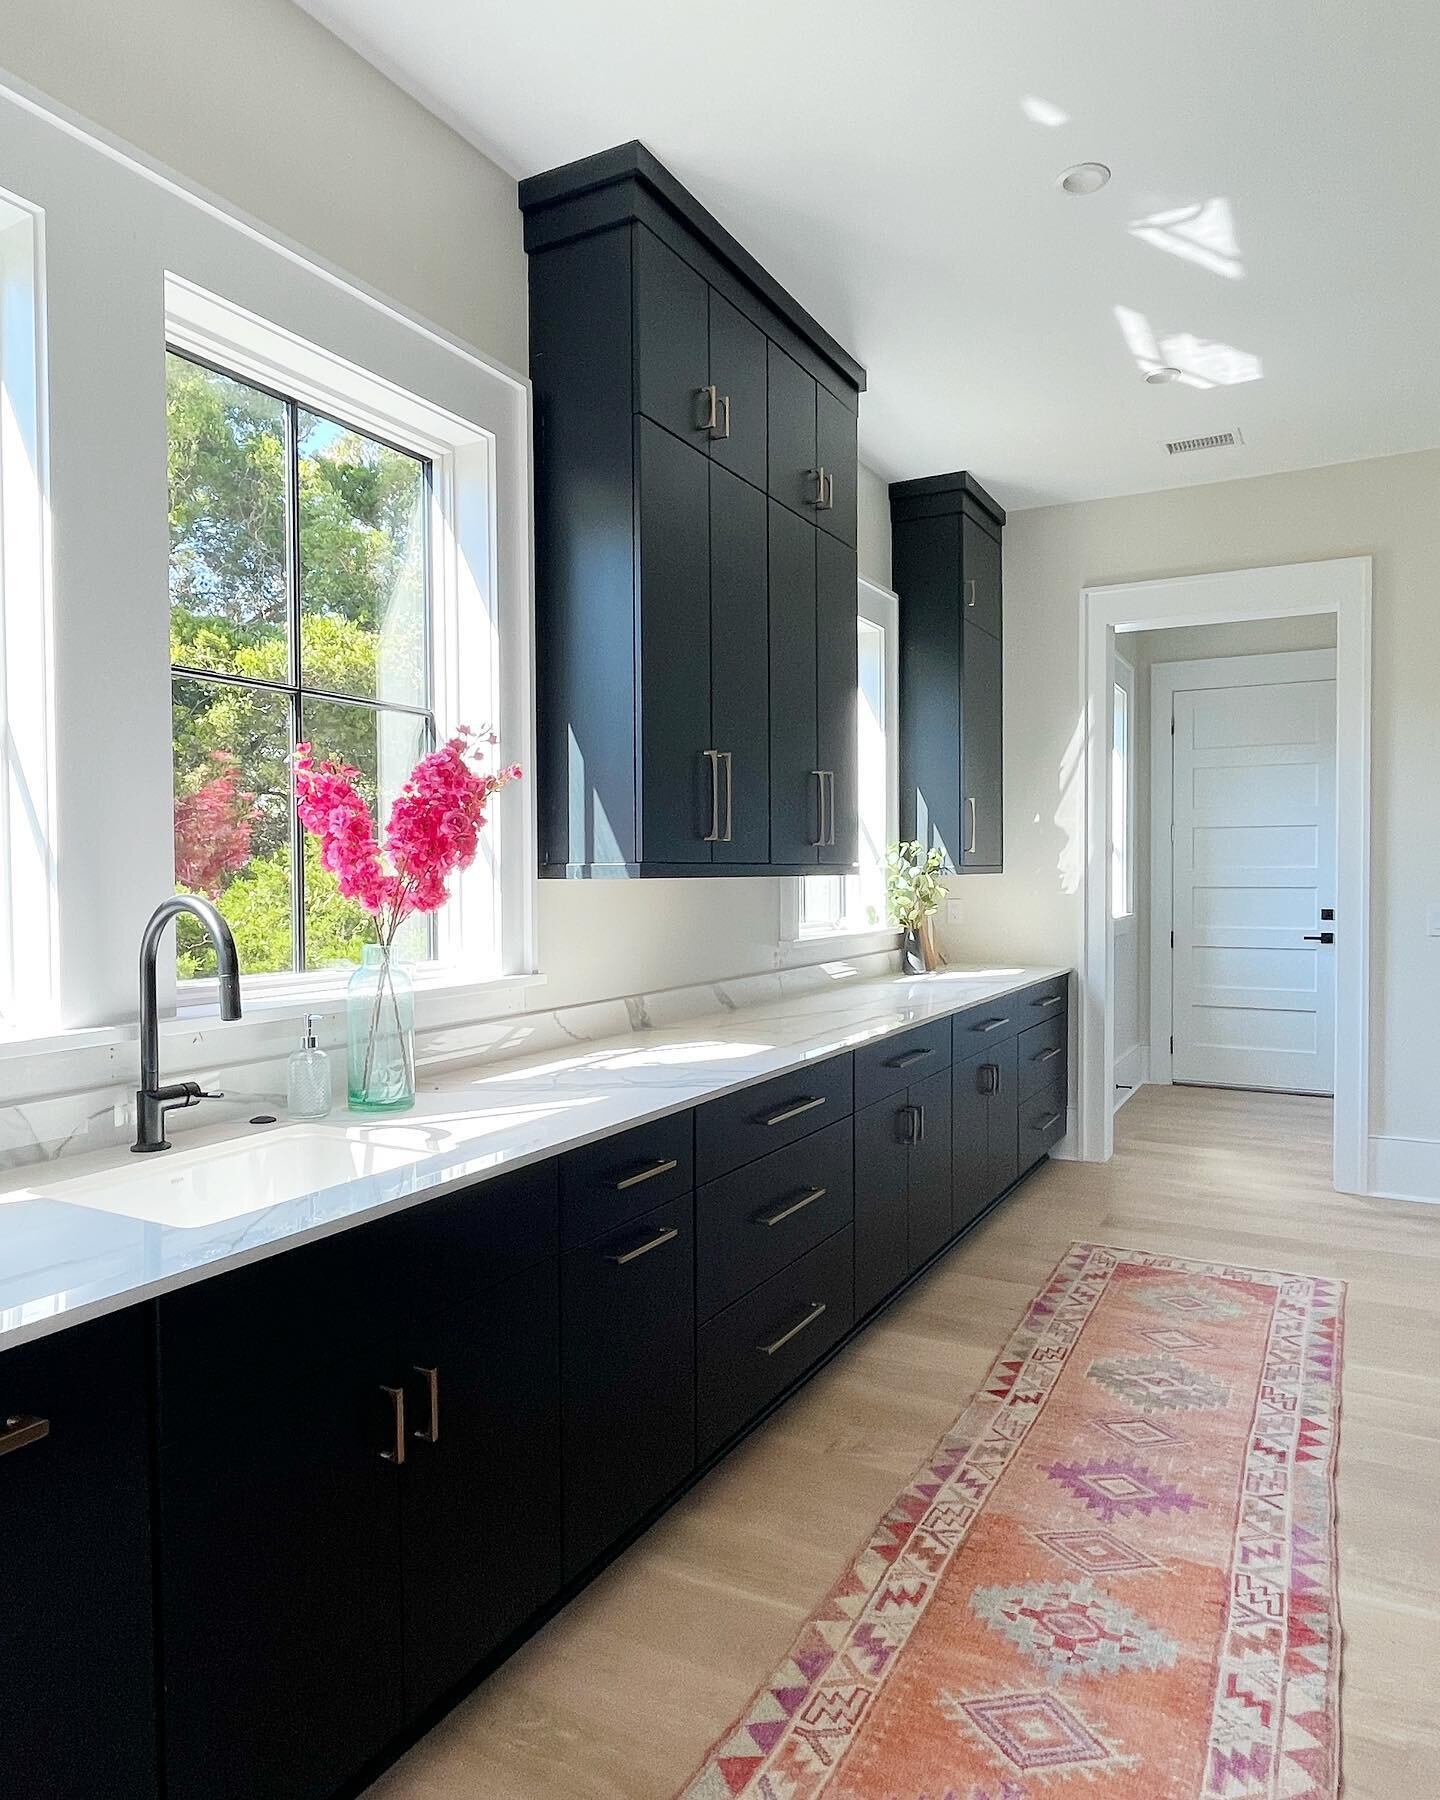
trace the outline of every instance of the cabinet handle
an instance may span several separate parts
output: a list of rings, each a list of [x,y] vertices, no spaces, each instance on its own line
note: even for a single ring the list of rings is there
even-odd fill
[[[828,795],[828,831],[826,841],[826,847],[835,847],[836,839],[835,775],[833,770],[826,770]]]
[[[774,1354],[817,1320],[827,1309],[826,1303],[814,1302],[803,1317],[779,1336],[768,1343],[763,1343],[756,1346],[758,1352],[768,1356]]]
[[[414,1365],[414,1372],[424,1377],[427,1384],[428,1406],[428,1418],[426,1426],[414,1429],[413,1435],[416,1439],[432,1444],[439,1443],[439,1367]]]
[[[813,848],[826,847],[826,801],[825,770],[815,769],[810,772],[816,781],[818,814],[817,827],[817,834],[812,843]]]
[[[710,427],[710,436],[719,442],[729,438],[731,430],[731,396],[727,394],[720,398],[720,416],[721,422],[717,428],[713,420]]]
[[[827,1103],[827,1096],[805,1098],[775,1113],[761,1117],[755,1121],[769,1127],[776,1126],[822,1106]]]
[[[679,1235],[678,1228],[670,1227],[661,1230],[649,1238],[623,1252],[607,1253],[607,1259],[618,1267],[624,1266],[676,1239]]]
[[[381,1458],[397,1466],[403,1466],[406,1459],[405,1397],[403,1387],[382,1386],[381,1392],[390,1399],[392,1409],[393,1431],[392,1449],[380,1451]]]
[[[967,807],[969,832],[964,854],[973,855],[976,851],[978,831],[977,804],[974,796],[967,796]]]
[[[1052,1046],[1032,1057],[1032,1062],[1043,1063],[1053,1059],[1061,1054],[1061,1049],[1057,1046]]]
[[[719,841],[729,844],[733,839],[733,756],[730,751],[720,753],[725,767],[725,829]]]
[[[965,580],[966,597],[966,605],[968,609],[974,609],[977,603],[977,578],[972,577]]]
[[[31,1415],[18,1414],[0,1417],[0,1456],[17,1451],[48,1436],[50,1431],[49,1419]]]
[[[679,1166],[676,1158],[660,1158],[639,1168],[624,1176],[612,1179],[610,1185],[614,1191],[621,1192],[642,1184],[652,1179],[675,1170]]]
[[[885,1067],[897,1069],[904,1069],[933,1054],[933,1047],[921,1047],[885,1060]]]
[[[710,828],[704,835],[703,841],[707,843],[721,842],[719,823],[720,805],[719,785],[721,752],[714,749],[706,749],[703,753],[709,764],[711,795],[711,813]]]
[[[923,1141],[925,1127],[923,1106],[911,1104],[902,1109],[909,1119],[909,1134],[905,1141],[913,1145]]]
[[[984,1096],[992,1097],[999,1092],[1000,1078],[1000,1073],[998,1065],[981,1065],[977,1072],[980,1078],[979,1093]]]
[[[1032,1129],[1037,1133],[1043,1133],[1047,1131],[1060,1121],[1062,1115],[1057,1111],[1035,1125]]]
[[[1303,934],[1303,941],[1314,942],[1324,945],[1329,945],[1335,943],[1335,933],[1327,931],[1316,934]]]
[[[696,399],[704,403],[704,415],[696,425],[696,429],[714,434],[717,428],[718,416],[718,397],[716,385],[712,384],[695,390]]]
[[[1062,1003],[1063,995],[1058,993],[1038,998],[1032,1002],[1035,1007],[1048,1008]]]
[[[973,1030],[983,1033],[988,1033],[1007,1025],[1009,1021],[1008,1016],[995,1016],[972,1027]]]
[[[812,468],[808,472],[815,482],[815,493],[809,504],[817,510],[821,509],[824,503],[825,483],[825,471],[821,468]]]
[[[768,1227],[773,1227],[826,1195],[828,1189],[823,1186],[813,1186],[807,1190],[803,1190],[794,1198],[780,1208],[770,1213],[757,1216],[753,1222]]]
[[[818,493],[816,503],[817,510],[833,510],[833,474],[822,467],[818,472]]]

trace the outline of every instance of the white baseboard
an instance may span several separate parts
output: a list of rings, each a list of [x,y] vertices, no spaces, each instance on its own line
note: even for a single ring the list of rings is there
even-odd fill
[[[1114,1111],[1118,1111],[1149,1078],[1149,1045],[1134,1045],[1130,1050],[1115,1058],[1115,1093],[1112,1104]]]
[[[1440,1204],[1440,1140],[1373,1135],[1369,1140],[1370,1193],[1379,1197]]]

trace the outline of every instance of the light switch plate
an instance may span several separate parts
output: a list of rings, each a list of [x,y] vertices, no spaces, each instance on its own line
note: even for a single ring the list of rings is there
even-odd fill
[[[946,922],[948,926],[957,927],[963,925],[964,903],[962,899],[953,897],[948,900],[946,908]]]
[[[1432,903],[1427,908],[1427,936],[1434,938],[1440,937],[1440,903]]]

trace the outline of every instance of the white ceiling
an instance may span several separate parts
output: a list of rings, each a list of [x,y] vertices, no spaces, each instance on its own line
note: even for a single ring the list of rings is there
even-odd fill
[[[861,417],[862,456],[890,479],[967,467],[1009,507],[1124,493],[1390,453],[1440,444],[1440,107],[1440,8],[1431,0],[1201,0],[710,0],[301,0],[304,6],[510,171],[523,176],[638,136],[869,370]],[[1099,196],[1071,199],[1054,185],[1059,170],[1082,159],[1109,163],[1115,177]],[[1170,459],[1163,440],[1239,427],[1244,447]],[[1156,359],[1182,367],[1186,381],[1155,388],[1141,378]]]

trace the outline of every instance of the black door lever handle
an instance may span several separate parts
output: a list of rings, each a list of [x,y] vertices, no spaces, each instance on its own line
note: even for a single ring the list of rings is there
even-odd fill
[[[1304,941],[1311,941],[1323,944],[1332,944],[1336,941],[1334,932],[1325,931],[1318,934],[1304,934]]]

